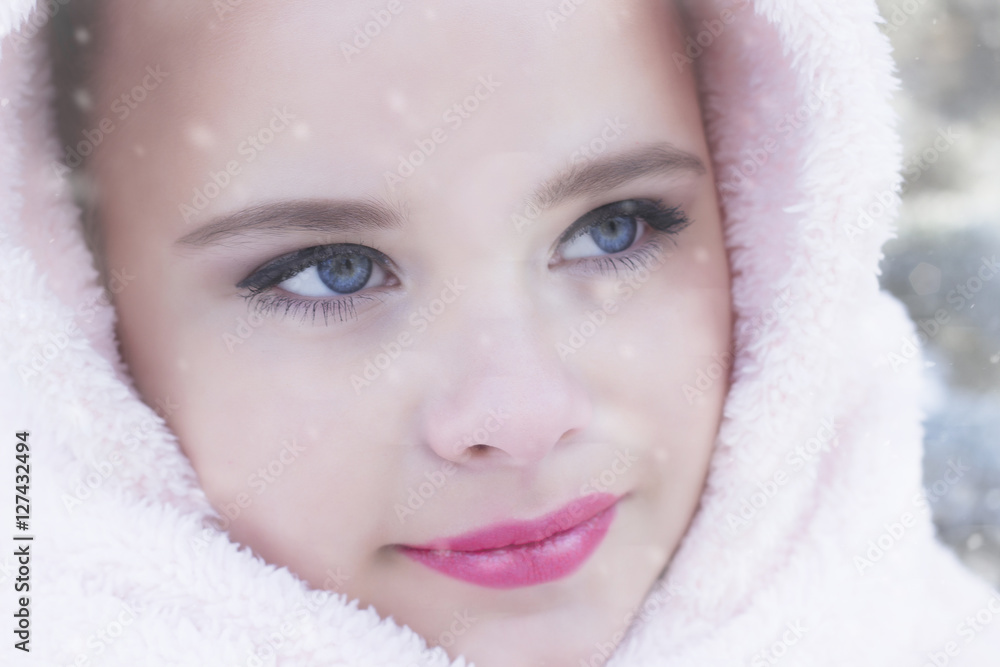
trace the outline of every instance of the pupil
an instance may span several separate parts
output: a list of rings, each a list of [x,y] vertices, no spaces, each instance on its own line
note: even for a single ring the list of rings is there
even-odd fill
[[[631,246],[635,239],[637,231],[637,224],[634,217],[619,215],[604,221],[592,228],[590,234],[596,245],[603,251],[609,253],[621,252]]]
[[[365,256],[354,254],[346,254],[327,259],[317,265],[318,273],[321,280],[327,287],[336,292],[346,294],[358,291],[366,285],[372,273],[372,260]]]

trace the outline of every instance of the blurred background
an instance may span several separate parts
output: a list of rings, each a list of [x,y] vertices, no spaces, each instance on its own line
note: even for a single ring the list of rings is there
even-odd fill
[[[881,278],[883,288],[897,295],[926,334],[926,373],[932,380],[927,400],[924,477],[940,538],[951,547],[968,566],[1000,588],[1000,267],[991,270],[991,262],[1000,259],[1000,0],[876,0],[887,23],[882,27],[892,41],[903,88],[896,97],[904,145],[904,202],[897,238],[886,245]],[[953,462],[969,468],[954,486],[941,483]]]

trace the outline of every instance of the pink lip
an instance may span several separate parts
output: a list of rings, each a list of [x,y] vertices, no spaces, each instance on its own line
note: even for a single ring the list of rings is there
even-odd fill
[[[565,577],[578,569],[601,543],[615,515],[615,505],[622,496],[603,493],[584,496],[555,511],[536,520],[504,522],[482,529],[420,545],[399,545],[400,552],[443,574],[485,587],[507,589],[539,584]]]

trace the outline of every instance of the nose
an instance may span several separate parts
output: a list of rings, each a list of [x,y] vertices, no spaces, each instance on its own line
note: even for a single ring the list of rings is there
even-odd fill
[[[442,366],[425,394],[423,417],[424,440],[436,454],[450,461],[467,465],[501,465],[523,467],[539,462],[557,444],[585,427],[591,419],[592,403],[584,385],[558,357],[555,345],[526,322],[513,318],[478,318],[465,322],[460,333],[442,345]]]

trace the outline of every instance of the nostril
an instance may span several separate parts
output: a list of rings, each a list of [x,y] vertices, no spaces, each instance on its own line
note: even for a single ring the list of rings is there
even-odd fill
[[[491,449],[490,445],[480,444],[467,445],[456,451],[454,461],[458,463],[467,463],[474,459],[478,459],[486,455],[487,450]]]

